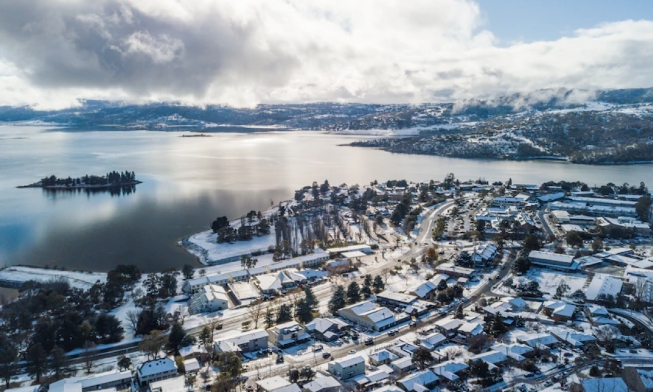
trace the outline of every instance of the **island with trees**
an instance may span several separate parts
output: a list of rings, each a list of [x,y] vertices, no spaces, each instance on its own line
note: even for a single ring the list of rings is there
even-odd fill
[[[29,185],[18,186],[18,188],[41,188],[51,190],[66,190],[77,189],[100,190],[105,190],[113,188],[131,188],[143,182],[136,180],[135,172],[126,171],[122,172],[112,171],[103,176],[91,175],[86,175],[76,178],[66,177],[68,178],[60,178],[54,175],[43,178],[37,182]]]

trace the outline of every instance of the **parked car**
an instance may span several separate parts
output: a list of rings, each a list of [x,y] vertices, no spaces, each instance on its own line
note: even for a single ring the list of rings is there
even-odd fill
[[[396,335],[396,331],[394,330],[392,330],[388,332],[388,336],[392,336],[391,337]]]
[[[374,344],[374,340],[372,338],[368,338],[370,339],[365,340],[364,344],[368,346]]]
[[[355,351],[357,350],[353,349],[349,351],[348,354],[354,354],[357,352]]]
[[[325,359],[330,357],[331,355],[331,353],[329,352],[323,352],[322,355],[323,359],[324,357]]]

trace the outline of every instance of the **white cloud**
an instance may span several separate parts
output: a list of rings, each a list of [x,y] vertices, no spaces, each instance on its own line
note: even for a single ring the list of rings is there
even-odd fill
[[[490,31],[484,30],[478,4],[464,0],[362,1],[250,0],[229,1],[131,0],[100,0],[92,2],[43,0],[31,2],[0,2],[0,104],[35,104],[41,107],[67,107],[78,98],[146,100],[176,100],[191,103],[224,103],[241,107],[262,102],[303,102],[326,101],[368,102],[419,102],[451,100],[557,87],[593,89],[604,88],[648,87],[653,77],[653,21],[622,21],[577,31],[571,36],[548,42],[518,43],[500,46]]]

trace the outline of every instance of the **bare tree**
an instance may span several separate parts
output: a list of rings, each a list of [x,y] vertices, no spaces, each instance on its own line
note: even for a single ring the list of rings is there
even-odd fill
[[[254,329],[257,329],[259,321],[262,316],[265,309],[264,308],[263,303],[259,300],[257,300],[249,305],[248,315],[249,315],[254,324]]]
[[[140,315],[142,311],[138,310],[131,310],[126,313],[126,315],[127,325],[128,329],[132,331],[135,334],[138,329],[138,322],[140,318]]]
[[[612,340],[618,335],[618,331],[616,327],[609,325],[601,325],[595,329],[595,334],[599,341],[603,342],[607,342]]]
[[[87,373],[85,374],[90,374],[93,367],[97,358],[97,352],[96,345],[93,343],[88,341],[84,343],[83,360],[84,358],[83,367]]]
[[[450,346],[443,350],[443,353],[447,356],[448,360],[450,360],[462,355],[463,351],[460,347],[456,346]]]

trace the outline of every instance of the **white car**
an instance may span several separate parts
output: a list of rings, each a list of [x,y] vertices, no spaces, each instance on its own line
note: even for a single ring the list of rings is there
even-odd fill
[[[350,350],[348,354],[354,354],[357,352],[355,351],[357,350],[353,349],[351,350]]]

